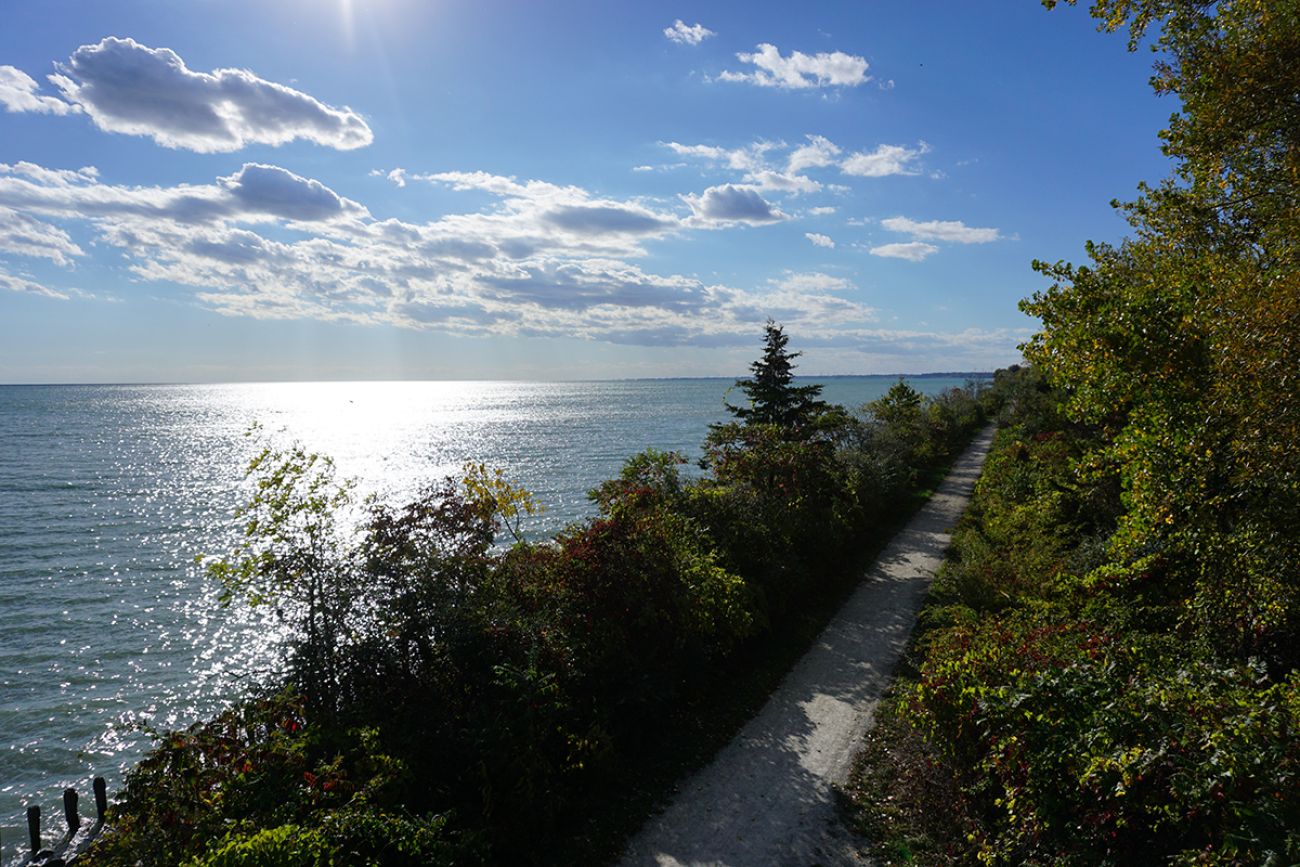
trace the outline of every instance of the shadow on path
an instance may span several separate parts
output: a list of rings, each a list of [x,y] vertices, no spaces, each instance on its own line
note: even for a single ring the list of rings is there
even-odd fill
[[[933,575],[943,561],[952,528],[966,506],[993,436],[991,427],[982,432],[957,462],[939,489],[877,559],[858,588],[757,714],[709,765],[687,780],[671,804],[647,823],[629,844],[621,865],[727,865],[733,867],[752,865],[860,865],[868,862],[837,817],[832,785],[844,781],[877,703],[904,648]]]

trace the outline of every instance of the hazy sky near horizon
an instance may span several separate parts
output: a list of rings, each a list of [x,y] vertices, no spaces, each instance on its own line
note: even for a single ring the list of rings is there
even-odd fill
[[[1156,135],[1176,105],[1149,93],[1150,53],[1127,54],[1123,36],[1098,34],[1082,9],[1043,10],[1034,0],[789,3],[473,2],[469,0],[200,0],[189,2],[6,1],[0,8],[0,382],[210,381],[303,379],[584,378],[739,374],[757,353],[766,317],[784,323],[807,375],[989,369],[1019,359],[1016,347],[1035,327],[1015,303],[1046,283],[1029,269],[1032,258],[1080,260],[1085,239],[1117,241],[1127,228],[1107,203],[1168,172]]]

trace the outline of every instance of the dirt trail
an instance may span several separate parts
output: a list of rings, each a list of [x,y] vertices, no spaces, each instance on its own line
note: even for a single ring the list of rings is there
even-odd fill
[[[630,842],[621,865],[726,865],[730,867],[781,865],[862,865],[870,862],[838,820],[832,786],[845,780],[878,701],[903,650],[931,580],[950,542],[950,531],[966,505],[991,442],[992,428],[981,433],[957,462],[937,492],[879,556],[861,584],[804,657],[790,671],[764,707],[706,767],[687,780],[664,812],[652,818]]]

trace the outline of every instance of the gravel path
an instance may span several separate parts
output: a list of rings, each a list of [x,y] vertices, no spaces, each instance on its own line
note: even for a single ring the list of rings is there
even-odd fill
[[[992,438],[992,427],[979,434],[932,498],[879,556],[863,582],[758,713],[709,765],[687,780],[666,810],[649,821],[629,844],[621,865],[726,865],[730,867],[781,865],[861,865],[871,863],[838,819],[832,786],[845,780],[877,703],[904,648],[933,575],[941,563],[954,525],[967,503]]]

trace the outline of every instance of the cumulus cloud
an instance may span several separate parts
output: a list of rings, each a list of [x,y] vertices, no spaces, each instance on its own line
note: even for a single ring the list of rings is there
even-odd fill
[[[698,45],[707,38],[717,34],[698,23],[689,26],[681,19],[676,19],[671,26],[664,28],[663,33],[668,39],[679,44]]]
[[[546,212],[543,219],[560,228],[582,233],[622,233],[637,234],[661,232],[676,225],[676,221],[656,215],[646,209],[624,205],[562,205]]]
[[[264,214],[290,221],[317,221],[339,217],[350,211],[360,211],[360,206],[341,197],[319,181],[304,178],[277,166],[248,163],[233,175],[219,179],[218,183],[232,198],[242,212],[250,214]]]
[[[406,187],[406,171],[401,168],[395,168],[387,172],[377,169],[371,170],[369,174],[373,177],[382,177],[393,183],[400,188]]]
[[[752,224],[772,223],[786,217],[752,187],[726,184],[708,188],[699,196],[686,195],[682,198],[690,205],[697,218],[706,223],[723,223],[738,222]]]
[[[900,216],[883,219],[880,224],[888,230],[909,235],[916,239],[967,244],[992,242],[1001,239],[998,228],[984,228],[968,227],[961,221],[916,221]]]
[[[739,53],[735,56],[743,63],[754,65],[755,69],[747,72],[723,71],[717,78],[722,81],[751,83],[758,86],[788,89],[800,89],[859,86],[871,80],[866,73],[869,65],[864,58],[837,51],[809,55],[795,50],[788,56],[782,56],[778,48],[772,44],[762,43],[751,53]]]
[[[795,195],[814,193],[824,189],[824,185],[818,181],[789,168],[780,168],[768,156],[769,152],[786,150],[788,146],[784,142],[758,141],[744,147],[730,149],[712,145],[688,145],[677,142],[666,142],[662,144],[680,156],[694,158],[741,173],[741,179],[745,186],[761,192],[771,191]]]
[[[497,197],[479,212],[453,212],[422,222],[376,218],[364,207],[279,167],[251,164],[214,182],[166,187],[137,187],[107,183],[91,168],[68,170],[23,163],[0,166],[0,207],[15,212],[20,229],[71,262],[80,248],[43,218],[75,222],[139,281],[153,283],[221,315],[267,319],[307,319],[435,330],[449,334],[580,338],[621,344],[749,347],[769,315],[799,333],[801,345],[837,348],[863,362],[914,355],[947,366],[979,367],[954,360],[1009,353],[1020,335],[989,332],[938,334],[874,328],[875,311],[855,298],[856,288],[844,278],[815,273],[792,274],[746,289],[709,283],[690,276],[654,273],[631,260],[646,256],[642,241],[726,224],[721,221],[660,211],[643,201],[604,198],[582,188],[475,172],[405,173],[409,183],[429,182]],[[0,290],[64,297],[84,293],[49,289],[27,275],[0,274]],[[698,203],[734,206],[728,216],[762,217],[772,206],[739,207],[716,193]],[[35,253],[57,263],[54,253]]]
[[[930,150],[928,143],[920,142],[916,148],[910,148],[903,146],[882,144],[872,152],[857,152],[846,158],[841,165],[841,169],[845,174],[864,177],[882,177],[892,175],[912,175],[919,174],[919,169],[915,167],[916,160]]]
[[[146,47],[129,38],[107,37],[97,44],[81,46],[51,79],[67,101],[81,107],[103,131],[151,137],[160,145],[206,153],[236,151],[250,144],[282,145],[298,138],[344,151],[371,144],[373,133],[363,118],[352,109],[332,107],[301,91],[259,77],[245,69],[216,69],[209,73],[190,70],[179,55],[170,49]]]
[[[58,218],[82,219],[135,217],[191,224],[208,224],[221,221],[264,222],[277,220],[314,222],[360,218],[368,215],[364,207],[338,195],[318,181],[308,180],[279,167],[248,163],[235,173],[208,185],[182,185],[167,188],[114,186],[98,183],[98,172],[91,167],[78,170],[53,170],[23,161],[14,165],[0,164],[0,205]]]
[[[47,259],[58,265],[66,267],[70,265],[72,258],[84,256],[84,252],[62,228],[38,220],[9,208],[0,207],[0,251],[21,256]]]
[[[923,242],[915,241],[911,242],[890,243],[870,248],[869,254],[882,257],[903,259],[914,262],[919,262],[938,251],[939,247]]]
[[[805,237],[814,245],[823,248],[834,249],[836,245],[834,240],[825,234],[817,233],[805,233]]]
[[[763,191],[777,191],[794,195],[818,192],[823,189],[823,184],[806,176],[793,173],[787,173],[769,170],[760,170],[745,174],[745,180],[757,189]]]
[[[429,174],[406,174],[407,179],[446,185],[459,191],[476,190],[498,196],[505,200],[503,213],[541,228],[558,230],[576,237],[635,238],[639,236],[661,236],[682,227],[681,219],[672,214],[657,212],[638,202],[594,198],[585,190],[572,186],[561,186],[536,180],[521,183],[515,178],[480,171],[472,172],[449,171]],[[627,252],[635,252],[636,248],[628,248]]]
[[[793,147],[782,141],[758,141],[746,146],[731,148],[710,144],[689,144],[673,141],[660,143],[676,155],[697,160],[740,173],[739,181],[755,190],[797,194],[809,194],[823,191],[848,192],[848,187],[824,183],[807,174],[814,169],[833,167],[845,175],[874,178],[892,175],[919,175],[921,171],[917,164],[921,156],[929,152],[930,146],[922,141],[914,147],[883,144],[871,151],[858,151],[845,156],[841,147],[824,136],[807,134],[805,144]]]
[[[31,112],[63,115],[79,111],[78,107],[54,96],[39,95],[37,82],[21,70],[9,65],[0,65],[0,103],[8,112]]]
[[[823,167],[833,164],[841,149],[825,137],[818,135],[808,135],[809,143],[795,149],[790,153],[787,164],[787,171],[793,173],[809,168]]]
[[[822,216],[832,214],[837,212],[837,208],[833,206],[818,206],[809,209],[807,213],[811,216]]]
[[[225,314],[254,317],[340,319],[469,332],[521,329],[526,321],[553,334],[601,333],[603,328],[586,321],[597,309],[622,309],[617,331],[626,337],[642,327],[631,321],[698,309],[702,290],[699,282],[645,275],[619,258],[644,254],[637,240],[681,230],[682,217],[653,211],[640,203],[600,199],[578,188],[472,172],[407,177],[468,190],[492,190],[503,202],[483,213],[451,214],[426,224],[374,219],[366,209],[316,182],[271,165],[251,164],[210,184],[139,188],[100,183],[94,170],[68,171],[21,163],[0,168],[0,216],[13,213],[28,236],[41,225],[31,214],[86,221],[99,233],[96,242],[123,250],[131,272],[141,279],[196,287],[198,301]],[[275,240],[249,228],[266,222],[295,229],[293,241]]]

